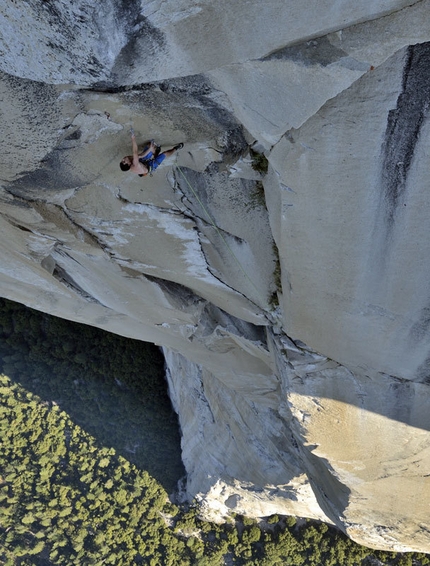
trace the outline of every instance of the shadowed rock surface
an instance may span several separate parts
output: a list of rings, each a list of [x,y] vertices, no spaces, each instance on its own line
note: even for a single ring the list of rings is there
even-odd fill
[[[0,158],[0,295],[48,313],[163,346],[171,398],[180,420],[188,497],[200,499],[205,516],[218,521],[231,511],[258,517],[275,513],[311,517],[336,524],[356,541],[378,549],[430,551],[428,528],[430,445],[429,389],[430,329],[429,205],[430,1],[392,0],[270,2],[256,3],[168,1],[46,2],[6,0],[0,8],[0,104],[2,131]],[[129,128],[132,124],[141,147],[151,137],[166,149],[182,141],[185,147],[164,162],[151,178],[120,172],[119,160],[131,151]],[[256,151],[268,160],[267,173],[252,169]]]

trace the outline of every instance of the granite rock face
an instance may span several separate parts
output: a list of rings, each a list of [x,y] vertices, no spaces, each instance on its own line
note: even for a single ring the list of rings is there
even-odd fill
[[[379,549],[430,551],[428,528],[430,445],[430,318],[429,157],[430,61],[429,0],[266,2],[262,18],[261,3],[167,1],[47,2],[5,0],[0,9],[0,104],[2,131],[0,158],[0,294],[45,312],[160,345],[165,353],[170,396],[180,419],[188,497],[200,500],[205,517],[221,521],[231,510],[257,517],[277,513],[312,517],[335,524],[356,541]],[[119,160],[131,150],[129,127],[133,126],[140,144],[153,137],[166,149],[182,140],[186,146],[164,162],[151,178],[120,172]],[[258,155],[267,169],[252,169]]]

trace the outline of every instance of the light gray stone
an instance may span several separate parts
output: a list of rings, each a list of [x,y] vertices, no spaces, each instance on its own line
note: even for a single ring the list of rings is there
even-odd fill
[[[429,399],[429,162],[430,53],[429,0],[279,1],[241,3],[179,0],[94,3],[88,0],[16,3],[8,0],[0,6],[0,104],[3,135],[0,140],[0,295],[42,311],[163,346],[170,394],[181,423],[183,460],[187,471],[187,497],[200,500],[204,516],[221,522],[232,511],[258,517],[274,513],[304,516],[333,523],[362,544],[382,549],[430,551],[426,527],[429,501],[430,427],[426,409]],[[120,172],[119,160],[131,151],[130,126],[141,146],[154,137],[165,150],[182,141],[185,147],[164,161],[152,178]],[[257,174],[250,164],[250,147],[268,157],[268,174]]]
[[[403,70],[410,57],[409,51],[402,51],[325,106],[300,129],[282,140],[272,152],[269,159],[283,184],[292,190],[282,190],[282,208],[274,200],[273,216],[277,216],[278,243],[284,275],[283,290],[285,325],[288,334],[301,339],[313,348],[347,365],[367,370],[375,369],[399,377],[422,380],[421,368],[428,356],[428,336],[425,323],[428,299],[428,239],[419,231],[428,213],[427,193],[428,160],[415,157],[405,165],[404,186],[397,188],[390,168],[399,171],[412,150],[417,157],[428,148],[428,123],[424,121],[419,131],[411,115],[401,116],[416,107],[420,121],[420,103],[403,92],[403,80],[410,80],[412,92],[418,92],[410,69],[408,79],[404,79]],[[396,140],[386,139],[390,132],[387,123],[393,115],[400,125]],[[394,163],[383,160],[389,143],[395,145]],[[428,46],[415,50],[417,60],[428,60]],[[280,192],[276,174],[266,191]],[[406,96],[407,109],[395,110]],[[428,96],[424,88],[422,104],[427,104]],[[417,223],[416,230],[411,227],[412,217]],[[364,138],[362,129],[364,120],[366,124]]]

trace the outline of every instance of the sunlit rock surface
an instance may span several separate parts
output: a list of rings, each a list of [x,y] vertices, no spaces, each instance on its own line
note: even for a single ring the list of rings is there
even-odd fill
[[[231,511],[257,516],[279,513],[311,517],[334,523],[355,540],[380,549],[430,551],[428,532],[430,445],[430,361],[429,215],[430,1],[283,2],[249,3],[170,1],[47,2],[6,0],[0,7],[0,102],[2,135],[0,141],[0,294],[45,312],[160,345],[164,348],[171,399],[180,419],[188,498],[197,497],[206,516],[218,521]],[[119,160],[130,151],[130,125],[141,144],[153,137],[166,149],[182,140],[186,146],[145,179],[119,171]],[[268,173],[251,169],[255,151],[268,157]]]

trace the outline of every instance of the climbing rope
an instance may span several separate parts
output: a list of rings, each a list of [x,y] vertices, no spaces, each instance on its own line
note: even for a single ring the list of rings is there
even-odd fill
[[[224,236],[207,210],[196,192],[193,188],[180,166],[176,165],[176,167],[199,203],[202,209],[206,215],[210,223],[214,228],[218,234],[221,238],[229,252],[236,262],[239,267],[246,278],[251,284],[257,292],[257,294],[262,300],[262,296],[259,289],[254,283],[229,245]],[[263,299],[262,304],[267,302]]]

